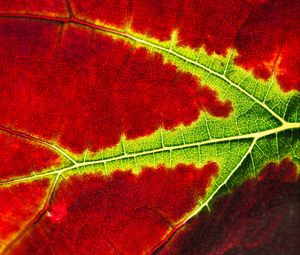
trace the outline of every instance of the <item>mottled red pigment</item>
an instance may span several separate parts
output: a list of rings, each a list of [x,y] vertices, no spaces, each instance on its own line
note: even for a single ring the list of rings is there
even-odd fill
[[[2,242],[9,241],[14,234],[16,234],[24,228],[37,214],[44,198],[45,198],[47,189],[49,184],[47,180],[41,181],[36,181],[29,183],[21,183],[6,187],[0,187],[0,248],[2,243]]]
[[[49,209],[41,219],[14,248],[11,254],[29,253],[38,254],[115,254],[119,252],[123,254],[141,254],[155,246],[164,237],[174,224],[195,207],[199,198],[203,198],[206,188],[210,185],[212,178],[218,173],[218,167],[216,163],[210,162],[201,168],[197,168],[193,165],[185,165],[181,164],[172,169],[161,166],[156,169],[152,168],[144,168],[138,176],[129,171],[125,172],[117,171],[110,176],[92,175],[84,175],[80,177],[73,177],[61,183],[51,204]]]
[[[0,116],[0,125],[9,126],[43,138],[56,140],[64,147],[78,153],[88,148],[93,151],[115,145],[123,134],[129,138],[134,138],[151,134],[161,126],[171,129],[181,124],[188,125],[199,118],[200,111],[204,110],[217,117],[227,117],[232,110],[231,103],[227,101],[223,102],[219,101],[216,93],[207,87],[200,85],[200,81],[194,76],[177,70],[176,66],[169,63],[165,64],[160,54],[150,54],[144,49],[140,48],[136,49],[131,45],[120,40],[114,41],[110,38],[102,35],[94,30],[66,24],[62,27],[59,23],[22,19],[16,20],[10,19],[0,19],[0,36],[6,39],[0,41],[0,51],[4,53],[0,61],[0,108],[3,109]]]
[[[215,203],[211,215],[207,212],[202,212],[194,219],[189,222],[173,237],[168,244],[161,248],[160,254],[164,255],[171,254],[179,254],[224,255],[237,255],[241,251],[245,252],[241,254],[257,254],[252,252],[252,250],[257,250],[270,238],[272,233],[276,231],[284,215],[287,211],[291,201],[295,201],[299,188],[299,183],[296,171],[296,166],[288,159],[284,159],[280,164],[270,163],[263,170],[257,179],[250,179],[240,187],[236,188],[233,193],[218,199]],[[292,254],[296,254],[298,247],[294,245],[285,251],[290,250]],[[272,254],[285,254],[279,252],[283,251],[271,249]],[[284,246],[285,239],[291,238],[287,235],[282,240]]]
[[[101,1],[90,0],[84,1],[72,0],[75,14],[79,17],[93,22],[97,19],[104,23],[115,25],[122,28],[129,24],[133,30],[161,40],[170,40],[172,32],[176,29],[178,33],[180,45],[189,46],[195,49],[204,46],[209,53],[227,54],[228,48],[236,48],[239,54],[236,60],[237,63],[247,69],[252,69],[259,78],[268,79],[274,72],[285,92],[294,89],[300,90],[300,62],[299,58],[300,52],[299,40],[300,36],[299,28],[300,24],[300,2],[296,0],[287,1],[281,0],[258,1],[244,0],[188,0],[160,1],[138,0],[127,1],[123,0]]]
[[[289,199],[286,210],[287,211],[284,215],[280,223],[278,228],[273,232],[267,240],[258,246],[251,249],[244,247],[240,246],[229,250],[223,255],[275,255],[287,255],[285,254],[294,255],[299,255],[300,231],[300,216],[300,203],[299,199],[300,195],[300,184],[298,181],[297,191],[293,193],[296,194]]]
[[[216,94],[209,87],[199,87],[194,76],[187,73],[178,72],[176,66],[169,64],[164,64],[161,56],[156,53],[147,58],[148,52],[144,49],[137,49],[124,66],[118,78],[113,85],[113,98],[115,102],[116,111],[121,115],[121,130],[130,138],[134,138],[151,133],[161,125],[168,130],[181,124],[188,125],[194,120],[198,119],[200,110],[204,110],[217,117],[227,117],[232,109],[231,103],[227,101],[223,103],[218,100]]]
[[[27,14],[42,14],[59,17],[66,16],[64,17],[68,16],[68,14],[66,6],[66,2],[63,0],[41,0],[37,1],[33,0],[8,0],[10,1],[4,0],[0,0],[0,13],[3,14],[15,14],[17,13],[22,14],[26,13]]]
[[[300,78],[299,45],[300,5],[298,0],[285,1],[281,0],[264,1],[236,0],[225,0],[209,1],[203,0],[171,1],[160,1],[134,0],[129,2],[124,0],[100,1],[91,0],[81,1],[75,0],[70,2],[58,1],[44,1],[37,3],[18,1],[3,1],[0,11],[1,15],[26,14],[60,17],[72,16],[73,22],[77,18],[92,22],[98,20],[106,24],[122,28],[129,26],[136,31],[161,40],[169,40],[172,32],[176,29],[179,33],[179,41],[181,45],[197,48],[204,46],[209,53],[214,52],[225,55],[229,47],[237,49],[239,55],[236,59],[236,63],[247,69],[253,70],[257,77],[268,79],[274,72],[283,90],[288,91],[295,89],[300,90]],[[70,14],[65,14],[68,8]]]
[[[253,11],[249,14],[242,27],[239,29],[234,46],[235,46],[240,54],[235,61],[247,69],[254,68],[254,72],[257,76],[265,79],[270,77],[271,73],[275,73],[284,91],[288,91],[294,89],[300,90],[300,32],[299,28],[300,24],[300,2],[296,0],[287,1],[281,0],[274,0],[260,5]]]
[[[300,83],[299,79],[300,69],[300,62],[299,58],[300,54],[300,31],[299,27],[297,28],[292,28],[286,31],[283,36],[283,41],[280,54],[279,52],[279,60],[274,67],[275,72],[279,81],[279,83],[283,85],[283,89],[287,91],[294,89],[300,90]]]
[[[71,5],[74,13],[76,17],[92,22],[98,20],[103,23],[114,25],[120,27],[124,27],[130,23],[131,9],[130,5],[130,1],[120,0],[104,0],[100,1],[94,0],[89,0],[87,1],[71,1]]]
[[[188,45],[194,48],[205,46],[209,52],[226,53],[227,48],[232,47],[236,36],[240,27],[242,26],[250,12],[261,3],[258,1],[251,3],[246,1],[230,0],[219,0],[215,1],[199,0],[191,0],[183,1],[177,0],[171,1],[161,1],[133,0],[129,2],[124,0],[101,1],[101,3],[94,0],[81,1],[77,0],[72,0],[75,15],[81,18],[92,21],[98,19],[105,23],[116,25],[123,28],[125,24],[130,24],[133,30],[161,40],[169,40],[173,31],[177,29],[179,33],[179,40],[182,45]],[[120,6],[120,8],[106,8],[103,6]]]
[[[58,165],[60,162],[59,156],[55,153],[45,147],[35,143],[30,142],[29,140],[25,140],[12,135],[0,132],[0,181],[9,178],[20,176],[28,175],[33,172],[37,172],[51,166]]]
[[[136,31],[142,33],[149,35],[147,36],[155,37],[161,40],[169,40],[172,32],[176,27],[176,22],[182,11],[180,7],[184,6],[182,5],[179,0],[169,1],[157,1],[135,0],[130,1],[122,0],[115,0],[107,1],[109,0],[99,1],[91,0],[83,1],[73,0],[72,4],[75,16],[92,22],[98,19],[100,22],[124,28],[129,26]]]

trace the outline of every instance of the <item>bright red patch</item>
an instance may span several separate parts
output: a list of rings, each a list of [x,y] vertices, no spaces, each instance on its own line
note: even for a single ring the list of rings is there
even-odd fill
[[[231,194],[219,199],[215,202],[212,214],[206,212],[200,213],[197,217],[186,224],[171,241],[166,246],[161,248],[160,254],[187,254],[216,255],[229,254],[233,255],[240,254],[257,254],[251,252],[265,243],[277,229],[285,213],[287,212],[290,202],[296,198],[299,187],[299,183],[296,171],[296,166],[289,159],[285,159],[279,164],[271,163],[265,167],[257,179],[251,179],[238,188]],[[284,251],[291,250],[294,255],[298,249],[297,244]],[[272,248],[271,251],[276,254],[286,254]],[[281,241],[285,243],[288,235]],[[243,251],[243,253],[238,253],[238,251]]]
[[[47,180],[41,181],[35,181],[30,183],[26,183],[16,184],[11,186],[5,187],[0,187],[0,249],[3,242],[10,241],[12,236],[17,233],[24,229],[29,222],[36,216],[42,203],[44,198],[45,198],[47,189],[49,184]]]
[[[216,175],[218,171],[217,163],[209,163],[201,168],[196,168],[192,165],[178,165],[174,170],[161,166],[157,169],[149,168],[144,168],[140,175],[136,176],[129,171],[125,172],[116,171],[109,177],[98,175],[84,175],[80,177],[72,177],[68,180],[61,183],[53,201],[50,206],[49,212],[45,214],[38,224],[34,226],[13,252],[17,253],[21,248],[23,253],[46,254],[50,246],[53,253],[58,254],[113,254],[119,252],[125,254],[141,254],[155,246],[173,226],[179,220],[196,206],[199,198],[203,198],[206,189],[210,184],[212,177]]]
[[[2,19],[0,25],[0,35],[7,39],[0,41],[0,50],[4,53],[1,59],[1,72],[6,75],[0,75],[0,108],[4,109],[0,116],[0,124],[8,126],[40,136],[46,139],[56,139],[64,147],[79,153],[89,148],[93,151],[115,145],[123,134],[130,138],[134,138],[151,134],[161,126],[170,129],[182,124],[187,125],[198,119],[200,111],[205,110],[217,117],[227,117],[232,110],[231,103],[227,101],[223,103],[218,100],[216,93],[207,87],[202,87],[196,77],[180,71],[173,64],[164,64],[161,56],[157,54],[150,54],[143,48],[134,49],[131,45],[120,40],[115,41],[95,31],[72,25],[59,26],[58,24],[38,21]]]
[[[33,172],[37,172],[46,168],[54,165],[58,165],[60,161],[58,155],[44,147],[38,144],[31,143],[30,141],[7,134],[0,132],[0,180],[7,179],[11,177],[22,176],[27,175]]]

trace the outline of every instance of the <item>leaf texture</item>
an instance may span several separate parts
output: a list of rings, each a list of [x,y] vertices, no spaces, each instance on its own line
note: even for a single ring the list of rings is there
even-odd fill
[[[35,2],[0,1],[0,86],[0,206],[0,252],[6,254],[232,254],[273,251],[267,246],[261,248],[280,227],[285,214],[295,201],[299,180],[299,66],[299,30],[299,3],[291,1],[175,1],[171,2],[161,1],[60,1]],[[284,250],[294,252],[294,246]]]

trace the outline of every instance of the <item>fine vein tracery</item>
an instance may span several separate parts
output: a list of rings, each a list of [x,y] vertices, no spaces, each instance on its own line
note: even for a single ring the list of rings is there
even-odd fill
[[[10,130],[4,127],[0,129],[5,132],[9,132],[24,139],[28,139],[41,144],[50,148],[69,161],[71,164],[61,169],[55,169],[51,171],[24,177],[17,178],[0,182],[0,185],[11,184],[43,178],[48,178],[53,176],[54,180],[51,185],[45,204],[41,210],[32,221],[38,220],[42,213],[48,209],[50,201],[54,193],[56,187],[64,173],[68,171],[73,171],[75,172],[81,168],[92,165],[100,164],[104,164],[108,162],[129,158],[167,151],[171,152],[174,150],[190,147],[199,147],[203,145],[229,141],[246,139],[251,140],[251,144],[246,152],[238,163],[231,171],[225,179],[204,202],[199,204],[189,215],[186,219],[172,228],[176,230],[197,214],[205,207],[209,207],[209,204],[222,187],[226,184],[232,176],[251,153],[256,143],[259,139],[273,134],[277,134],[280,132],[291,129],[296,129],[300,128],[300,123],[289,123],[282,117],[265,104],[265,100],[261,101],[251,94],[246,90],[226,77],[226,74],[231,57],[231,54],[225,67],[224,72],[221,74],[193,60],[188,58],[181,54],[173,51],[176,37],[172,36],[170,49],[136,37],[135,36],[124,32],[98,25],[93,24],[86,21],[75,18],[70,6],[71,5],[67,5],[70,13],[70,18],[60,18],[46,17],[35,15],[24,15],[20,18],[44,19],[50,21],[57,21],[67,23],[72,23],[92,28],[115,35],[130,39],[146,47],[150,47],[152,50],[163,51],[206,71],[224,81],[251,99],[255,103],[259,105],[269,112],[273,117],[282,124],[278,127],[255,133],[220,138],[212,139],[208,130],[209,140],[204,141],[174,146],[166,146],[162,142],[162,148],[144,151],[130,154],[124,153],[124,155],[103,159],[84,162],[77,162],[72,156],[57,145],[32,136],[22,136],[20,132],[10,132]],[[7,251],[11,245],[25,233],[32,223],[28,224],[6,248]],[[13,15],[10,17],[17,17],[17,15]],[[205,127],[209,128],[207,122]]]
[[[164,147],[160,149],[145,151],[139,153],[119,156],[103,160],[90,161],[83,163],[79,163],[61,148],[57,145],[50,143],[39,138],[28,138],[38,142],[45,146],[49,147],[56,151],[60,155],[67,159],[72,164],[62,169],[52,170],[52,171],[25,177],[17,178],[5,181],[0,183],[5,184],[42,178],[61,173],[71,170],[90,165],[103,163],[116,160],[164,151],[172,151],[172,150],[186,147],[190,147],[207,144],[232,140],[252,138],[258,138],[287,129],[300,127],[300,123],[288,123],[280,116],[265,104],[265,98],[263,102],[259,100],[243,88],[226,77],[226,72],[233,53],[231,52],[223,73],[221,74],[201,64],[178,53],[173,50],[176,39],[175,33],[171,38],[171,44],[170,48],[166,48],[143,39],[137,38],[136,36],[114,29],[101,25],[97,25],[77,18],[73,15],[68,18],[62,18],[48,17],[36,15],[29,15],[23,14],[21,15],[12,15],[7,17],[13,17],[26,18],[39,19],[56,22],[71,23],[88,27],[107,33],[116,35],[133,40],[135,42],[151,48],[151,49],[165,52],[206,71],[211,74],[223,80],[235,88],[268,111],[271,115],[281,123],[281,127],[252,134],[241,135],[216,139],[210,139],[206,141],[195,143],[191,143],[172,147]],[[8,130],[2,129],[3,132]],[[3,18],[8,16],[0,16]]]

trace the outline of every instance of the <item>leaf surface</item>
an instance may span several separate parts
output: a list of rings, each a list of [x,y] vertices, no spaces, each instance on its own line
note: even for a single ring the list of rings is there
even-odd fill
[[[256,228],[264,219],[252,216],[252,223],[243,221],[248,213],[265,215],[269,219],[276,188],[284,193],[273,208],[278,208],[276,230],[283,215],[283,209],[297,188],[299,170],[299,80],[297,50],[299,37],[295,37],[297,24],[298,3],[287,4],[277,1],[267,3],[259,1],[221,3],[181,2],[163,3],[108,1],[99,2],[87,1],[23,3],[0,1],[0,36],[5,39],[0,41],[0,106],[3,110],[0,115],[0,204],[0,214],[4,220],[0,221],[0,248],[3,254],[147,254],[153,253],[172,254],[224,254],[231,249],[257,248],[270,234]],[[261,238],[252,248],[246,229],[251,223]],[[239,231],[244,231],[240,239],[226,240],[226,229],[234,226]],[[236,217],[245,224],[236,225],[228,219],[231,210],[237,210]],[[262,40],[255,40],[255,46],[248,40],[250,35],[257,36],[258,31],[263,31]],[[217,227],[225,228],[216,236],[213,220],[222,219]],[[196,241],[187,252],[184,240],[192,240],[196,236]],[[271,17],[279,13],[285,13],[276,23]],[[210,234],[207,241],[200,238],[205,229]],[[256,187],[262,187],[262,195],[255,193]],[[236,201],[242,201],[243,206],[235,207]],[[201,218],[212,217],[201,225]],[[224,217],[219,213],[229,208]],[[215,238],[219,239],[217,246],[212,243]],[[228,208],[219,201],[228,201]],[[266,203],[265,207],[259,208],[258,203]],[[208,251],[201,248],[205,244],[209,246]],[[201,25],[207,20],[211,21],[207,26]],[[284,41],[276,37],[284,35]],[[287,189],[288,184],[295,188]]]

